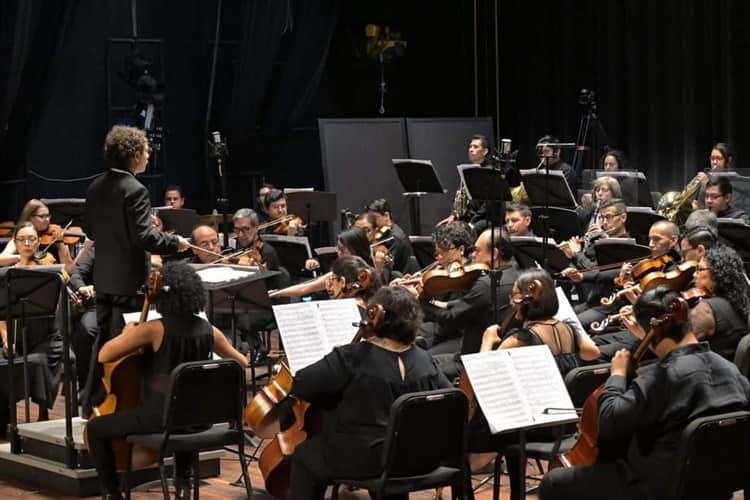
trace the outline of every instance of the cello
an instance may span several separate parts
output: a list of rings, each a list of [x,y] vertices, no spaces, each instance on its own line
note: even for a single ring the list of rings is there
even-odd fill
[[[558,456],[558,460],[564,467],[585,466],[590,466],[597,463],[600,455],[599,436],[599,399],[606,389],[606,384],[601,384],[585,401],[581,418],[578,424],[579,430],[577,440],[570,450]],[[688,302],[684,296],[675,296],[668,305],[670,311],[658,317],[651,318],[649,331],[639,344],[631,359],[630,372],[634,374],[636,365],[652,343],[660,339],[662,330],[669,325],[681,325],[687,321],[689,307]],[[695,298],[691,292],[687,297]]]
[[[141,387],[143,379],[143,349],[139,349],[122,357],[114,362],[104,363],[103,370],[102,382],[107,394],[103,402],[98,406],[93,408],[89,421],[97,417],[135,408],[140,404],[141,392]],[[160,271],[152,270],[149,276],[149,282],[139,320],[139,325],[147,320],[150,305],[162,289]],[[133,469],[145,467],[158,461],[159,450],[134,445],[132,452],[132,457],[131,465]],[[113,448],[117,470],[122,471],[127,469],[128,445],[124,439],[113,440]],[[87,428],[84,428],[84,442],[88,450],[88,439]]]

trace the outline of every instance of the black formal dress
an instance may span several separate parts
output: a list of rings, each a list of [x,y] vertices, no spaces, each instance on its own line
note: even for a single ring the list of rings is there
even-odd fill
[[[298,446],[292,459],[291,487],[289,497],[298,500],[323,498],[326,485],[334,478],[365,478],[377,476],[382,472],[382,452],[392,404],[401,394],[452,387],[450,383],[439,371],[428,353],[417,347],[412,347],[401,353],[390,351],[369,342],[362,342],[335,349],[323,359],[297,372],[292,391],[296,398],[321,406],[322,412],[322,432]],[[399,358],[405,367],[405,379],[400,378]]]
[[[743,318],[726,298],[720,297],[709,297],[701,300],[711,307],[714,317],[715,325],[714,334],[706,339],[712,351],[720,355],[729,361],[733,361],[737,346],[744,335],[750,333],[750,329],[747,318]]]
[[[747,409],[750,401],[750,384],[734,365],[709,349],[706,343],[683,346],[675,349],[653,367],[629,383],[623,376],[610,376],[606,383],[606,389],[599,399],[599,440],[609,441],[628,440],[629,444],[624,458],[603,464],[589,467],[558,468],[547,473],[541,484],[540,498],[545,500],[568,499],[651,499],[668,498],[675,467],[679,465],[674,460],[682,432],[689,422],[699,417],[727,412]],[[716,498],[731,498],[730,492],[717,492]]]

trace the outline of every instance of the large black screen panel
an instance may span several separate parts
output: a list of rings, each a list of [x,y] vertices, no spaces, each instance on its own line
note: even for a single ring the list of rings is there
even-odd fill
[[[475,118],[406,118],[406,126],[410,158],[431,160],[440,179],[447,191],[446,195],[429,195],[422,200],[421,210],[422,234],[430,234],[434,223],[451,213],[454,196],[459,183],[459,177],[456,169],[456,165],[468,163],[468,145],[473,134],[484,134],[489,140],[491,145],[494,145],[493,121],[491,117],[477,117]]]
[[[394,219],[408,231],[408,203],[403,199],[400,183],[392,164],[392,158],[408,158],[408,153],[404,118],[386,118],[382,119],[318,119],[326,190],[337,193],[338,210],[346,208],[358,213],[365,204],[376,198],[385,197],[392,206]]]

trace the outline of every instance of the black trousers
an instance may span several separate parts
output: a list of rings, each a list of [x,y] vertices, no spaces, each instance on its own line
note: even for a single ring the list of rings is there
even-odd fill
[[[92,349],[100,331],[96,315],[96,309],[93,307],[86,309],[74,323],[72,334],[72,345],[76,358],[76,373],[79,387],[84,387],[86,383],[92,356]]]
[[[619,461],[586,467],[559,468],[549,471],[542,480],[539,492],[539,500],[599,500],[605,498],[609,500],[638,500],[651,498],[644,484],[636,479],[624,461]]]

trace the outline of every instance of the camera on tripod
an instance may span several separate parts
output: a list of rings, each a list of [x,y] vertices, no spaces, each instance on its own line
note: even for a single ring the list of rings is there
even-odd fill
[[[580,90],[578,101],[579,104],[588,107],[593,110],[597,105],[595,92],[593,90],[584,88]]]

